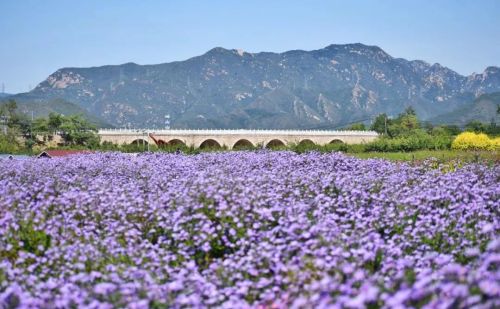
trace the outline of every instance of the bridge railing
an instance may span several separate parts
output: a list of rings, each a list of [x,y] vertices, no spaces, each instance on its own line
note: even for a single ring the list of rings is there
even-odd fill
[[[109,129],[99,129],[98,135],[135,135],[148,134],[150,133],[160,135],[323,135],[356,136],[378,136],[378,133],[374,131],[339,130],[282,130],[260,129],[171,129],[167,130],[163,129],[132,129],[113,128]]]

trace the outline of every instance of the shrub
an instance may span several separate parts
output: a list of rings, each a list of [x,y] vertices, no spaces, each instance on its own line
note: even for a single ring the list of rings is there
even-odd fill
[[[493,150],[500,150],[500,137],[496,137],[496,138],[491,139],[492,145]]]
[[[4,135],[0,133],[0,153],[15,153],[19,150],[19,146],[17,142],[14,138],[7,136]]]
[[[362,153],[366,151],[366,145],[364,144],[351,144],[347,145],[347,152],[350,153]]]
[[[482,133],[477,134],[472,132],[463,132],[456,137],[452,144],[452,149],[463,150],[491,150],[495,149],[495,142],[489,138],[486,134]]]
[[[394,138],[383,137],[373,142],[366,145],[365,148],[367,151],[386,152],[406,152],[418,150],[438,150],[449,149],[451,145],[451,137],[446,135],[432,136],[422,130],[418,129],[411,134],[408,134]]]

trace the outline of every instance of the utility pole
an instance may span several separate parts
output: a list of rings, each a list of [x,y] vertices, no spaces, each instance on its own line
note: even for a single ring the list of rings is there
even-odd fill
[[[167,114],[164,116],[165,120],[165,128],[166,130],[170,130],[170,114]]]
[[[8,116],[4,115],[2,116],[0,116],[0,123],[2,124],[3,130],[3,134],[6,135],[7,135],[7,130]]]
[[[33,131],[31,130],[33,130],[32,126],[33,128],[34,113],[35,112],[31,111],[31,115],[30,130],[30,137],[32,140],[33,136]]]
[[[149,137],[149,133],[150,132],[146,131],[147,141],[147,150],[149,154],[150,151],[150,144]]]
[[[384,126],[385,136],[387,136],[387,115],[385,115],[384,120]]]

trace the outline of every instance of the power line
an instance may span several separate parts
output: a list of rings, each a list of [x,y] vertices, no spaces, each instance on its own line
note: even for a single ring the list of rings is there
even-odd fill
[[[333,130],[347,126],[353,124],[366,121],[373,120],[373,117],[369,117],[371,118],[367,118],[359,119],[354,121],[337,124],[334,125],[330,123],[319,125],[305,127],[307,126],[301,126],[300,129],[307,130],[314,130],[329,129]],[[449,126],[453,125],[458,127],[462,129],[466,127],[468,123],[460,122],[453,122],[437,123],[433,123],[426,121],[420,121],[421,124],[424,125],[429,122],[433,127],[442,126]],[[390,119],[391,118],[385,118],[385,127],[387,127],[387,125],[386,121]],[[486,122],[480,122],[483,123],[488,123]]]

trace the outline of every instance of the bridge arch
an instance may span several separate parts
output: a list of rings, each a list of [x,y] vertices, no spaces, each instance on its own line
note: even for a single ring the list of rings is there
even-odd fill
[[[221,144],[217,141],[214,139],[206,139],[201,143],[199,147],[200,149],[215,148],[222,148]]]
[[[310,139],[304,139],[300,141],[299,144],[301,146],[313,146],[316,144]]]
[[[171,146],[177,147],[186,146],[186,143],[183,141],[179,139],[175,139],[175,138],[168,141],[168,145]]]
[[[144,139],[141,138],[133,140],[130,144],[133,145],[141,145],[146,144],[147,146],[148,142],[148,141]]]
[[[252,142],[247,139],[241,139],[234,143],[232,149],[247,149],[254,148],[255,146]]]
[[[344,141],[340,139],[337,138],[332,140],[328,143],[331,144],[344,144]]]
[[[273,139],[266,143],[265,148],[273,148],[284,147],[287,145],[282,140],[278,139]]]
[[[216,140],[217,144],[208,142],[203,145],[221,146],[231,148],[240,140],[245,139],[249,141],[256,147],[267,147],[287,145],[288,142],[299,143],[305,139],[310,139],[317,145],[325,145],[333,143],[351,144],[358,143],[367,143],[375,140],[380,137],[375,131],[311,131],[291,130],[287,131],[281,130],[192,130],[185,129],[171,130],[147,130],[101,129],[97,132],[101,138],[101,142],[109,142],[121,145],[156,143],[160,139],[169,144],[170,140],[177,139],[181,141],[186,145],[198,148],[203,141],[210,139]],[[149,134],[149,138],[145,136],[148,131],[154,132]]]

